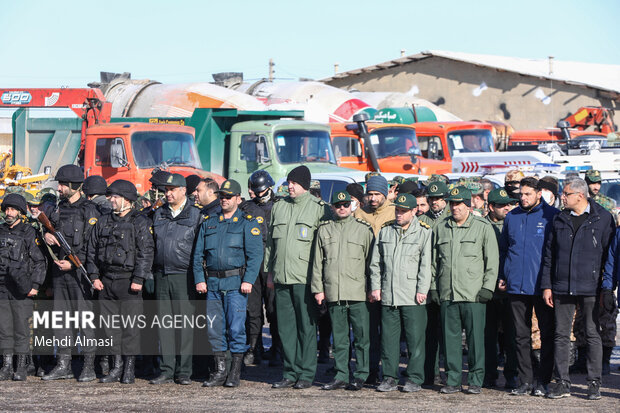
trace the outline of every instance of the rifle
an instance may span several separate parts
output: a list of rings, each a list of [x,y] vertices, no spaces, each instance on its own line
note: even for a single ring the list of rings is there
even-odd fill
[[[73,264],[77,269],[80,274],[86,279],[91,288],[93,288],[93,284],[89,277],[87,272],[85,268],[76,253],[72,249],[68,243],[63,235],[55,229],[44,212],[40,212],[37,218],[51,234],[55,236],[59,243],[61,248],[67,257]]]

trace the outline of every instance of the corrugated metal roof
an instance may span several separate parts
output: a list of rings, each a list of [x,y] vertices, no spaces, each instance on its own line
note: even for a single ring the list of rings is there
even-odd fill
[[[504,71],[508,71],[528,76],[553,80],[566,83],[586,86],[616,93],[620,93],[620,65],[611,65],[564,61],[553,59],[551,75],[549,59],[530,59],[490,55],[473,54],[447,51],[430,50],[363,68],[340,73],[321,81],[325,82],[366,72],[370,72],[405,64],[435,56],[468,63]]]

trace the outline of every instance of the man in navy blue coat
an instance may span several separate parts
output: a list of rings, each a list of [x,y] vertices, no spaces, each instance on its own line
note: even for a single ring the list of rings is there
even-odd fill
[[[517,350],[518,372],[521,386],[511,391],[511,395],[525,395],[531,393],[537,396],[544,396],[547,391],[546,387],[551,380],[553,368],[554,324],[553,310],[544,304],[540,287],[544,246],[551,228],[551,221],[560,211],[545,202],[537,179],[530,177],[520,180],[519,206],[506,215],[500,241],[500,269],[498,279],[498,289],[508,292],[515,331]],[[535,309],[541,334],[541,361],[538,374],[539,382],[537,386],[533,386],[534,375],[531,358],[531,324],[533,308]]]

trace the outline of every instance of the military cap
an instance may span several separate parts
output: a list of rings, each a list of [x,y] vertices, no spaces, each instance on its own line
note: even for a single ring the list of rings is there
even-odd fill
[[[106,191],[106,195],[118,195],[132,202],[137,201],[137,190],[135,186],[132,182],[126,180],[118,179],[113,182],[108,186]]]
[[[156,187],[165,186],[168,178],[171,174],[170,172],[162,170],[154,170],[150,179],[149,180],[155,188]]]
[[[186,183],[185,176],[184,178],[181,174],[175,173],[168,176],[163,184],[163,186],[170,187],[186,187]]]
[[[585,174],[585,179],[588,184],[593,183],[597,183],[601,182],[601,176],[600,171],[596,170],[587,170]]]
[[[21,194],[25,199],[27,203],[30,203],[35,198],[32,194],[28,192],[23,192],[25,193]]]
[[[507,192],[504,188],[498,188],[491,191],[488,196],[488,202],[492,204],[504,205],[512,203],[516,201],[516,200],[510,197]]]
[[[407,180],[399,184],[397,188],[399,194],[402,193],[412,193],[417,190],[418,190],[418,186],[415,182]]]
[[[80,183],[84,183],[84,174],[79,166],[71,164],[61,166],[58,170],[54,179],[59,182]]]
[[[12,207],[18,210],[23,214],[26,214],[27,210],[27,206],[25,198],[21,195],[16,193],[10,193],[6,195],[3,200],[1,208],[3,212],[8,207]]]
[[[447,196],[449,191],[447,186],[444,182],[440,181],[431,181],[427,187],[427,196],[430,197],[443,197]]]
[[[447,185],[449,183],[449,179],[445,175],[437,174],[432,174],[426,182],[426,185],[428,185],[432,182],[442,182]]]
[[[217,192],[229,195],[239,195],[241,192],[241,188],[240,184],[236,181],[231,179],[232,180],[228,180],[224,181]]]
[[[88,196],[97,195],[105,195],[107,187],[107,183],[103,177],[98,175],[92,175],[87,177],[84,181],[82,188],[83,193]]]
[[[21,186],[17,185],[13,185],[15,186],[8,186],[5,190],[5,194],[9,194],[13,193],[14,194],[18,194],[23,195],[25,192],[25,188]]]
[[[446,197],[446,201],[453,202],[461,202],[465,201],[470,202],[471,200],[471,191],[464,186],[456,186],[450,190],[448,197]]]
[[[391,186],[397,184],[395,185],[399,185],[405,182],[406,180],[403,176],[397,175],[399,176],[396,176],[392,179],[388,181],[389,185]]]
[[[314,180],[314,179],[310,181],[310,188],[308,189],[319,189],[320,191],[320,181],[318,180]]]
[[[523,172],[519,170],[515,169],[507,172],[505,176],[505,183],[510,182],[520,182],[525,176]]]
[[[463,184],[458,186],[464,186],[468,189],[470,190],[472,195],[481,195],[485,192],[482,186],[479,182],[468,180]]]
[[[404,194],[399,194],[396,198],[393,204],[395,207],[410,210],[416,207],[417,207],[417,202],[416,198],[412,194],[406,193]]]
[[[282,184],[277,188],[276,195],[282,197],[288,196],[289,194],[288,186],[286,184]]]
[[[348,192],[344,191],[341,191],[334,193],[332,197],[332,204],[334,205],[343,202],[351,202],[351,196]]]
[[[36,206],[40,205],[43,201],[42,199],[44,195],[42,192],[38,192],[37,194],[33,196],[30,193],[31,197],[30,199],[27,199],[27,203],[30,205]]]

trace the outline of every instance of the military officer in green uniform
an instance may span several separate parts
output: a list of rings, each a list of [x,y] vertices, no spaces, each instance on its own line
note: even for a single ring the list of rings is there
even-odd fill
[[[472,211],[476,216],[485,217],[488,212],[488,206],[485,200],[484,195],[484,189],[482,185],[477,177],[473,177],[471,178],[465,179],[463,183],[458,184],[464,186],[472,193],[471,205]]]
[[[447,385],[441,388],[441,393],[454,393],[460,391],[462,371],[462,329],[465,329],[468,348],[468,364],[469,368],[467,393],[479,395],[483,383],[485,362],[484,353],[485,303],[492,298],[496,283],[499,264],[498,244],[492,227],[487,220],[473,215],[470,210],[471,192],[463,186],[457,186],[450,191],[449,198],[451,216],[444,218],[433,227],[433,277],[429,294],[432,300],[440,302],[442,330],[445,346]]]
[[[441,335],[440,320],[440,309],[438,304],[427,300],[426,308],[427,312],[426,353],[425,368],[425,377],[424,384],[430,386],[440,380],[439,359],[439,339]],[[450,193],[447,185],[443,179],[443,175],[432,175],[427,184],[427,197],[429,206],[429,210],[418,217],[419,221],[427,224],[432,227],[442,219],[450,214],[445,198]]]
[[[329,208],[323,201],[308,193],[311,177],[309,169],[303,165],[293,169],[287,176],[289,195],[273,205],[264,261],[264,269],[275,286],[278,327],[283,349],[283,380],[274,384],[272,388],[283,388],[294,387],[298,389],[310,388],[316,372],[317,357],[316,324],[316,306],[310,290],[313,258],[313,242],[320,222],[329,216]]]
[[[448,186],[442,181],[430,181],[427,187],[427,197],[430,208],[428,212],[418,217],[420,221],[424,222],[433,227],[434,223],[442,219],[449,214],[449,208],[447,208],[447,204],[445,198],[449,192]]]
[[[600,171],[596,170],[588,170],[585,174],[585,179],[588,185],[589,194],[591,198],[609,212],[616,215],[613,216],[617,219],[616,210],[616,201],[613,199],[608,197],[600,192],[601,186],[601,180],[602,182]]]
[[[498,376],[498,353],[497,349],[500,324],[503,329],[503,348],[506,354],[504,369],[503,373],[506,381],[505,388],[510,389],[516,388],[517,367],[515,333],[514,323],[511,318],[511,312],[507,294],[496,288],[492,299],[486,304],[485,345],[485,375],[483,386],[489,388],[495,387]],[[503,188],[498,188],[491,191],[488,196],[488,214],[485,218],[492,226],[498,242],[501,234],[505,217],[514,207],[515,199],[509,197],[507,191]]]
[[[352,216],[350,193],[343,191],[334,194],[332,198],[333,214],[336,219],[322,222],[317,232],[312,279],[312,291],[319,306],[326,299],[333,332],[334,354],[336,375],[333,381],[323,386],[324,390],[347,388],[351,390],[360,390],[369,374],[369,310],[367,301],[367,267],[375,235],[370,224]],[[353,380],[349,385],[349,351],[350,345],[349,330],[353,329],[356,363],[356,369]]]
[[[407,380],[401,391],[408,392],[419,391],[424,380],[426,313],[425,303],[431,280],[431,229],[429,225],[421,221],[415,216],[416,198],[410,194],[401,194],[395,199],[395,221],[385,224],[381,230],[374,246],[370,265],[371,279],[371,301],[381,301],[381,336],[383,379],[377,390],[384,392],[392,391],[397,389],[400,352],[400,331],[404,331],[409,353],[407,369]]]

